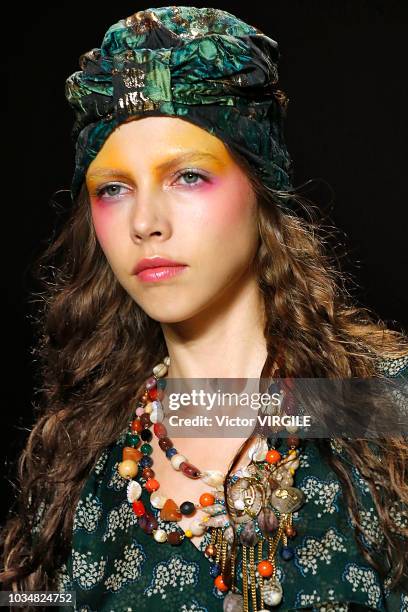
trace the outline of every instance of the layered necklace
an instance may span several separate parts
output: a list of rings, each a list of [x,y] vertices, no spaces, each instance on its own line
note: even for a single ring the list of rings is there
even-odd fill
[[[293,515],[305,502],[304,492],[293,486],[295,473],[299,465],[299,438],[294,435],[296,427],[288,427],[287,453],[283,454],[276,449],[270,438],[260,438],[258,444],[250,450],[250,464],[229,477],[226,484],[227,500],[224,495],[224,474],[217,470],[201,470],[192,465],[187,458],[175,449],[163,422],[165,418],[162,402],[167,382],[165,378],[171,359],[167,355],[163,361],[155,366],[145,384],[130,421],[122,452],[122,460],[117,467],[119,475],[128,480],[127,498],[138,518],[138,525],[157,542],[177,546],[186,538],[200,537],[209,531],[210,541],[203,553],[211,560],[210,571],[216,588],[225,595],[224,612],[265,612],[264,606],[277,606],[282,601],[283,589],[277,575],[277,553],[285,563],[293,559],[294,551],[287,541],[298,534],[293,525]],[[184,501],[180,505],[160,493],[160,484],[153,471],[152,444],[153,434],[157,437],[159,446],[170,462],[173,469],[190,479],[201,479],[210,489],[199,497],[198,503]],[[192,519],[187,529],[162,530],[154,511],[159,512],[161,521],[178,522],[185,516]],[[242,593],[237,587],[237,564],[239,547],[242,549]],[[144,489],[149,493],[152,510],[147,509],[140,498]],[[278,368],[272,375],[273,386],[282,393]],[[229,571],[226,576],[227,558]]]

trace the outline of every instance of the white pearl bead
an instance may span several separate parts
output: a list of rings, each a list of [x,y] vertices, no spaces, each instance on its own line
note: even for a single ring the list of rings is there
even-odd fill
[[[175,454],[177,455],[172,456],[170,460],[170,462],[173,468],[179,472],[181,463],[188,461],[187,460],[187,458],[180,454]]]
[[[152,412],[150,414],[150,419],[153,424],[160,423],[164,420],[164,413],[162,409],[160,408],[153,408]]]
[[[141,485],[136,481],[135,480],[131,480],[128,485],[127,488],[127,498],[130,504],[131,503],[132,503],[140,498],[142,491]]]
[[[240,510],[242,510],[241,511],[245,509],[245,504],[243,500],[241,499],[239,499],[235,501],[234,504],[235,509]]]
[[[203,535],[206,530],[206,527],[200,524],[200,519],[195,519],[197,520],[192,521],[189,527],[193,535],[198,536],[199,536]]]
[[[224,483],[224,475],[221,471],[215,470],[208,470],[203,472],[201,478],[204,482],[210,486],[216,487]]]
[[[158,363],[153,369],[153,374],[157,377],[159,378],[165,376],[165,373],[166,375],[168,369],[166,365],[163,363]]]
[[[166,501],[166,497],[157,492],[153,492],[150,496],[150,502],[152,506],[158,509],[162,509],[163,508]]]
[[[155,541],[160,542],[165,542],[167,539],[167,534],[164,530],[160,529],[159,529],[154,532],[154,537]]]
[[[170,357],[168,356],[166,356],[163,361],[163,362],[168,368],[170,365]]]

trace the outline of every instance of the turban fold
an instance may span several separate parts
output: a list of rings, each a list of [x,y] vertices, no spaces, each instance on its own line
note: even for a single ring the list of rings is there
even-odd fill
[[[75,199],[84,180],[87,169],[109,135],[117,126],[132,117],[166,115],[188,120],[218,137],[244,155],[266,185],[276,190],[292,189],[292,162],[284,141],[283,125],[288,99],[278,85],[277,65],[280,55],[277,42],[230,13],[219,9],[178,6],[144,9],[112,25],[105,34],[100,48],[94,48],[79,57],[80,70],[73,73],[65,82],[65,95],[76,116],[71,134],[76,146],[74,174],[71,185],[71,198]]]

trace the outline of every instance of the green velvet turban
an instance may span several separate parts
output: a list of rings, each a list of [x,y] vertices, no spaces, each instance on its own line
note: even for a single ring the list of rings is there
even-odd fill
[[[71,136],[76,144],[74,177],[71,186],[71,198],[76,197],[83,182],[88,167],[112,131],[129,117],[162,115],[173,116],[187,120],[210,132],[245,156],[265,184],[275,190],[288,190],[292,188],[292,162],[284,141],[283,125],[288,99],[278,85],[277,64],[280,56],[277,43],[259,30],[225,11],[218,9],[181,6],[169,6],[142,10],[112,25],[105,34],[100,48],[94,48],[79,57],[80,69],[67,78],[65,85],[65,96],[76,114]]]

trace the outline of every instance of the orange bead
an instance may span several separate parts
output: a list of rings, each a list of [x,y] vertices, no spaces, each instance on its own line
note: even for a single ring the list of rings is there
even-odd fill
[[[160,511],[160,518],[164,521],[178,521],[182,519],[182,515],[175,501],[169,498],[166,501],[163,507]]]
[[[281,455],[278,450],[273,449],[271,450],[269,450],[266,455],[266,461],[271,464],[274,464],[280,461],[281,457]]]
[[[137,463],[138,463],[141,458],[143,457],[143,453],[137,449],[136,449],[132,447],[124,447],[122,453],[123,461],[128,460],[126,459],[131,459]]]
[[[204,493],[200,496],[199,501],[200,505],[204,507],[210,506],[214,504],[215,502],[215,497],[210,493]]]
[[[264,560],[259,563],[258,562],[257,569],[259,574],[263,577],[270,577],[273,573],[273,568],[274,570],[272,563],[266,560]]]
[[[138,433],[142,431],[143,427],[141,422],[140,419],[134,419],[131,424],[131,427],[132,431]]]
[[[222,577],[222,575],[220,575],[215,578],[214,583],[217,589],[223,592],[227,591],[228,590],[228,586],[225,583]]]
[[[153,478],[149,478],[145,484],[145,488],[150,492],[156,491],[160,486],[159,482],[155,479]]]

